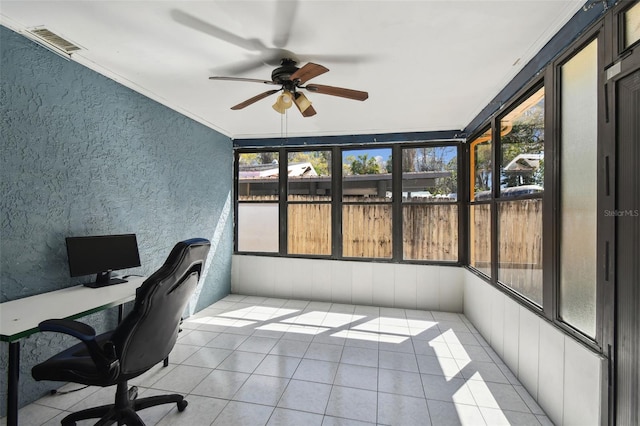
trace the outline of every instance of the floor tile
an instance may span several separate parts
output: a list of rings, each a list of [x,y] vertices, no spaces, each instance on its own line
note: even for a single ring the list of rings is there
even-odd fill
[[[202,347],[198,345],[189,345],[177,343],[174,347],[169,356],[169,362],[172,364],[179,364],[199,350]]]
[[[332,386],[327,384],[309,382],[307,381],[291,380],[279,402],[278,407],[320,414],[324,414],[331,391]]]
[[[302,359],[293,377],[295,379],[329,384],[333,383],[338,367],[339,363],[309,359]]]
[[[219,369],[238,372],[251,373],[255,370],[265,357],[266,355],[262,353],[258,353],[235,351],[225,359],[218,367]]]
[[[276,408],[268,421],[267,426],[321,426],[323,422],[323,415],[304,412],[302,411],[285,409],[281,408]]]
[[[267,423],[273,411],[273,407],[235,401],[230,401],[213,423],[211,426],[262,426]]]
[[[192,393],[197,395],[220,398],[227,399],[231,399],[249,377],[249,374],[237,372],[220,370],[215,370],[206,377],[193,389]]]
[[[334,383],[336,385],[355,388],[377,391],[378,375],[378,369],[373,367],[369,367],[350,364],[343,364],[341,363],[338,368],[335,376]]]
[[[206,377],[213,371],[210,368],[196,367],[188,365],[184,365],[180,364],[152,385],[154,388],[179,393],[189,393]]]
[[[378,393],[378,417],[377,421],[382,424],[386,424],[391,425],[396,424],[406,426],[430,426],[430,422],[426,399],[394,394],[382,393]]]
[[[159,364],[129,383],[139,387],[140,396],[178,392],[186,395],[189,405],[181,414],[173,404],[144,410],[141,415],[150,425],[324,425],[358,426],[369,425],[498,425],[502,424],[551,425],[549,418],[489,345],[462,314],[425,311],[235,295],[230,295],[188,319],[166,367]],[[46,396],[20,410],[20,425],[55,426],[68,412],[114,402],[114,386],[106,388],[93,387],[66,395]],[[70,384],[61,389],[77,388]],[[3,417],[0,426],[7,426]]]
[[[506,410],[530,413],[529,409],[516,390],[510,384],[506,384],[476,381],[468,381],[467,384],[472,394],[477,405],[481,407],[494,408]]]
[[[463,377],[472,381],[475,380],[481,380],[487,382],[493,382],[506,384],[510,384],[510,382],[498,367],[494,363],[486,362],[476,362],[472,361],[467,363],[463,363],[459,360],[456,360],[461,367],[461,373]]]
[[[289,381],[289,379],[277,377],[254,374],[248,378],[234,396],[233,399],[239,401],[274,406],[277,404]]]
[[[20,421],[20,425],[40,425],[60,416],[61,415],[63,417],[70,413],[63,412],[62,410],[42,405],[36,403],[32,403],[20,409],[18,413],[18,417]],[[6,426],[6,418],[3,418],[2,424]]]
[[[231,350],[206,347],[202,347],[192,355],[185,359],[182,363],[182,365],[189,365],[199,367],[203,367],[212,369],[217,367],[228,357],[234,352]]]
[[[250,336],[241,344],[236,348],[240,351],[261,353],[266,354],[270,352],[279,339],[268,337]]]
[[[269,354],[276,355],[280,355],[293,357],[302,358],[306,352],[310,344],[310,343],[306,341],[292,340],[288,340],[283,338],[277,342],[271,350]]]
[[[62,410],[65,410],[78,403],[101,388],[93,386],[86,387],[85,386],[73,383],[69,383],[57,388],[58,393],[51,395],[47,395],[41,398],[37,402],[37,404]],[[21,409],[25,410],[28,406]]]
[[[223,410],[228,403],[228,400],[200,396],[191,394],[185,397],[188,402],[188,406],[183,412],[179,412],[176,406],[158,422],[156,426],[209,426]]]
[[[379,372],[379,381],[378,388],[380,392],[396,394],[419,397],[424,397],[424,393],[421,378],[418,373],[407,372],[394,370],[380,369]]]
[[[511,425],[526,426],[540,426],[540,423],[534,414],[528,413],[517,412],[481,407],[480,408],[481,413],[487,425],[494,426],[507,426]]]
[[[301,358],[274,355],[267,355],[256,369],[254,372],[261,375],[274,376],[278,377],[291,378],[295,372],[301,360]]]
[[[195,345],[201,346],[205,345],[214,338],[220,334],[216,332],[205,331],[199,330],[191,330],[183,335],[179,336],[178,342],[182,344]]]
[[[376,423],[360,421],[351,419],[342,418],[331,416],[324,416],[322,426],[371,426],[376,425]]]
[[[336,362],[340,361],[341,356],[342,354],[343,346],[339,345],[328,344],[322,343],[318,343],[314,341],[309,346],[305,354],[304,353],[304,358],[319,360]]]
[[[349,346],[345,346],[343,350],[341,359],[341,363],[353,364],[371,367],[378,367],[378,362],[379,352],[377,348],[375,349],[359,347]]]
[[[222,349],[228,349],[233,350],[238,348],[249,336],[245,335],[234,334],[228,333],[222,333],[215,337],[206,344],[206,346],[211,347]]]
[[[406,353],[392,352],[380,350],[379,353],[379,367],[381,368],[412,372],[419,372],[415,353]]]
[[[376,423],[377,413],[377,392],[360,389],[347,388],[340,386],[333,386],[326,410],[326,414],[331,416],[369,422]]]
[[[421,375],[425,397],[429,400],[436,400],[448,402],[453,402],[462,404],[475,405],[476,403],[474,398],[464,379],[456,379],[456,378],[448,380],[443,377],[441,377],[430,375]]]
[[[401,338],[401,341],[395,341],[395,340],[391,342],[387,341],[383,338],[381,338],[379,345],[380,350],[395,352],[409,353],[411,354],[415,353],[413,343],[410,336],[402,336],[392,335],[392,336]]]
[[[435,426],[458,426],[467,425],[480,426],[487,425],[480,411],[477,407],[471,405],[457,404],[450,402],[436,401],[428,400],[428,407],[430,415],[431,424]]]
[[[443,376],[448,380],[452,378],[463,378],[461,371],[461,365],[464,369],[464,365],[461,362],[451,358],[440,358],[432,356],[416,355],[417,360],[420,373],[439,376]]]

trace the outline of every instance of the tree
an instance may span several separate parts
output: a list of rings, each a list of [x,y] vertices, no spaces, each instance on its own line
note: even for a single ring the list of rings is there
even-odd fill
[[[239,163],[242,166],[254,166],[268,164],[272,164],[275,160],[277,163],[278,156],[277,152],[270,151],[268,152],[248,153],[244,153],[240,154]]]
[[[345,157],[346,162],[350,165],[348,172],[346,174],[360,175],[371,174],[376,174],[381,173],[381,168],[377,160],[373,157],[369,157],[368,154],[358,155],[357,159],[352,156]]]
[[[491,189],[492,164],[491,151],[491,143],[490,141],[478,144],[475,148],[475,153],[471,154],[475,156],[475,170],[473,171],[475,175],[475,185],[474,192],[487,191]]]
[[[532,170],[506,171],[504,169],[509,163],[519,155],[524,154],[542,154],[544,151],[544,109],[542,105],[538,104],[529,108],[514,120],[511,131],[501,136],[502,165],[501,182],[501,187],[511,187],[525,185],[537,184],[542,185],[544,174],[544,162],[541,161],[536,169]]]
[[[309,162],[319,176],[326,176],[330,175],[331,155],[331,151],[309,151],[307,152],[294,152],[289,154],[289,163],[294,163]]]

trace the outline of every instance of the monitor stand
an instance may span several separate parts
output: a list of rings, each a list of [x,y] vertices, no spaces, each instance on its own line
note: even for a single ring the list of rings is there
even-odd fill
[[[83,285],[92,288],[96,288],[108,286],[117,284],[126,283],[127,281],[123,279],[117,278],[111,278],[111,270],[100,273],[98,273],[95,282],[86,283]]]

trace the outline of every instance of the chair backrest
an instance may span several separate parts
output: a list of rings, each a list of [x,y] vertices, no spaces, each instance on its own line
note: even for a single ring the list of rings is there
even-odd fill
[[[173,249],[162,267],[146,279],[137,291],[133,310],[118,326],[114,332],[111,339],[115,347],[116,354],[120,360],[120,373],[125,375],[142,373],[166,358],[177,340],[181,317],[201,275],[210,247],[209,240],[199,238],[179,242]]]

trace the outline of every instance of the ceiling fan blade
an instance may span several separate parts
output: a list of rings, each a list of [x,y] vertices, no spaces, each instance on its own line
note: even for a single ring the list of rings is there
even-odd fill
[[[316,113],[315,109],[312,107],[311,103],[302,92],[296,92],[294,95],[294,103],[300,112],[304,117],[309,117],[315,115]]]
[[[246,39],[209,23],[204,21],[201,19],[179,10],[173,9],[170,13],[173,20],[177,22],[193,29],[209,35],[249,51],[262,51],[267,48],[259,39]]]
[[[292,25],[295,21],[295,17],[297,12],[298,4],[298,0],[279,0],[276,5],[275,18],[274,24],[275,32],[273,40],[273,45],[278,48],[282,48],[287,45],[291,34],[291,29]]]
[[[309,62],[305,65],[292,74],[290,78],[292,81],[299,80],[299,84],[302,84],[309,80],[329,71],[329,69],[321,65]]]
[[[369,97],[367,92],[331,86],[312,84],[314,85],[308,85],[304,88],[312,92],[329,95],[347,98],[350,99],[362,101],[366,100]]]
[[[355,64],[362,64],[372,62],[378,59],[377,56],[368,54],[328,54],[309,52],[299,52],[298,55],[299,62],[301,63],[313,60],[323,63],[336,64],[340,63]]]
[[[262,93],[244,101],[230,108],[233,110],[237,110],[242,109],[254,103],[271,95],[280,91],[280,89],[275,89],[277,90],[270,90]]]
[[[208,78],[211,80],[231,81],[248,82],[262,83],[264,84],[277,85],[279,84],[272,81],[257,79],[250,78],[234,77],[216,76],[213,76]]]
[[[304,112],[300,111],[304,118],[305,117],[310,117],[316,115],[316,113],[315,109],[311,106],[310,106],[306,108]]]

